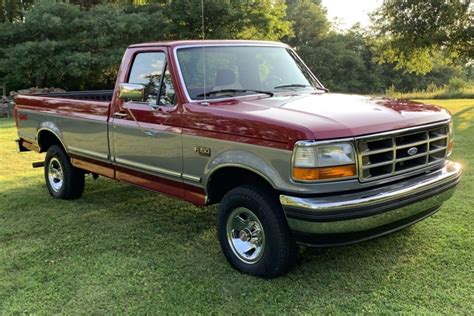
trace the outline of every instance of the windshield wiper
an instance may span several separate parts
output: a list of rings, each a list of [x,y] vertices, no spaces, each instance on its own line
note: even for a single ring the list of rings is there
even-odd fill
[[[289,88],[309,88],[307,87],[315,88],[319,90],[322,90],[326,92],[330,92],[329,91],[327,88],[316,86],[309,85],[303,84],[285,84],[283,85],[279,85],[274,87],[274,89]]]
[[[229,93],[248,92],[255,92],[261,94],[266,94],[273,98],[274,94],[275,93],[268,91],[259,90],[247,89],[221,89],[223,90],[219,90],[209,91],[210,92],[200,94],[195,97],[199,97],[210,96],[217,94],[224,93]]]
[[[285,84],[283,85],[279,85],[274,87],[274,89],[287,88],[301,88],[312,87],[311,85],[301,84]]]

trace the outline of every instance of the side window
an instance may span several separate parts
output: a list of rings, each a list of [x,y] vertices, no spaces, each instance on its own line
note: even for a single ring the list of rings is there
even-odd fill
[[[134,60],[129,77],[128,83],[139,84],[143,84],[145,87],[145,102],[153,104],[157,104],[161,81],[162,76],[166,61],[164,52],[149,52],[145,53],[141,53],[137,54]]]
[[[176,96],[174,87],[172,83],[172,78],[168,68],[167,66],[163,77],[163,81],[162,83],[160,96],[159,100],[158,105],[162,105],[169,106],[174,105],[176,100],[175,98]]]

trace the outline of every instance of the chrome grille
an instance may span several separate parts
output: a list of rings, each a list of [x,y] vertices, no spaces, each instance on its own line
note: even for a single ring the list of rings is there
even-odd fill
[[[447,123],[439,125],[432,125],[419,128],[357,138],[357,144],[359,164],[359,177],[360,181],[370,181],[388,177],[419,169],[440,163],[445,160],[447,153],[449,128]]]

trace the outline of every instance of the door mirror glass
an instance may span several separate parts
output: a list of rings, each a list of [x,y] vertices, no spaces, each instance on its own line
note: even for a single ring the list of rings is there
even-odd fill
[[[119,89],[119,98],[120,98],[126,101],[136,101],[143,102],[144,100],[144,94],[145,86],[141,84],[140,84],[121,83]]]

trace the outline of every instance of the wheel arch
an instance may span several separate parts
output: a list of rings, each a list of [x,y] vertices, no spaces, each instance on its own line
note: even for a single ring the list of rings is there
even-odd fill
[[[253,184],[265,187],[270,190],[277,190],[275,186],[271,180],[260,172],[259,171],[249,167],[235,164],[228,164],[217,167],[208,177],[206,188],[208,204],[212,205],[220,202],[226,193],[236,187],[246,184]]]
[[[53,145],[59,145],[63,149],[65,153],[67,153],[67,149],[58,133],[53,130],[52,129],[43,127],[43,128],[38,129],[36,138],[40,152],[45,152]]]

